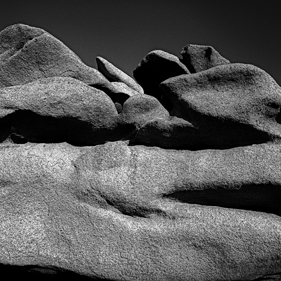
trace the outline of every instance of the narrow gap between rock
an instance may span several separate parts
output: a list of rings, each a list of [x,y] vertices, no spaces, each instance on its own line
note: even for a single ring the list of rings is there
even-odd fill
[[[134,124],[124,124],[120,123],[113,128],[100,128],[94,131],[91,123],[84,122],[72,117],[55,118],[48,116],[42,116],[27,110],[18,111],[5,117],[0,120],[0,124],[2,129],[0,133],[0,143],[7,142],[18,144],[25,144],[29,142],[34,143],[57,143],[66,142],[74,146],[93,146],[103,144],[111,141],[128,140],[130,146],[140,145],[163,148],[163,149],[184,150],[194,151],[212,149],[222,150],[262,143],[266,143],[271,141],[268,135],[263,132],[258,132],[246,126],[239,129],[242,133],[235,137],[234,133],[227,136],[224,133],[220,138],[211,132],[209,133],[214,137],[210,140],[207,135],[199,137],[200,142],[195,138],[190,138],[180,141],[175,138],[172,142],[162,137],[149,140],[144,139],[140,141],[136,140],[136,136],[137,132]],[[228,123],[222,126],[222,131],[227,131]],[[277,121],[281,123],[281,113],[277,117]],[[232,124],[233,128],[236,125]],[[228,144],[223,146],[223,143]]]
[[[0,120],[0,125],[2,129],[0,133],[0,143],[8,142],[18,144],[24,144],[29,142],[34,143],[57,143],[66,142],[74,146],[91,146],[103,144],[109,141],[127,140],[134,132],[134,126],[117,124],[112,127],[102,128],[104,127],[93,129],[93,124],[81,121],[73,117],[54,118],[50,116],[42,116],[27,110],[21,110],[23,111],[18,111],[5,117]]]
[[[117,210],[122,214],[126,216],[133,217],[145,218],[149,218],[152,215],[162,216],[163,217],[167,217],[167,213],[159,209],[151,207],[147,207],[139,205],[135,205],[131,203],[121,202],[115,202],[110,200],[110,199],[103,197],[108,205],[112,206],[113,208]]]
[[[60,281],[65,280],[86,281],[90,280],[97,281],[111,281],[113,280],[102,278],[92,277],[81,275],[73,271],[62,269],[64,268],[52,267],[41,267],[37,265],[24,265],[24,266],[0,264],[1,276],[2,281],[14,280],[43,281]]]
[[[221,188],[215,189],[196,190],[178,191],[169,194],[165,194],[163,197],[178,201],[183,203],[204,205],[209,206],[215,206],[229,208],[248,210],[263,212],[268,213],[272,213],[281,216],[281,190],[280,186],[271,185],[246,185],[242,186],[239,190],[229,190]]]
[[[280,124],[281,124],[281,113],[280,110],[276,118],[276,122]]]

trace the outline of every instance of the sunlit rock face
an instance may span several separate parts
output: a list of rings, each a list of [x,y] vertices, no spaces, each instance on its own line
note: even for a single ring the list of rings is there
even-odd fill
[[[281,280],[281,128],[280,124],[281,88],[266,72],[252,65],[231,63],[210,46],[187,45],[181,51],[182,58],[160,50],[151,51],[136,68],[133,78],[102,57],[97,57],[97,69],[88,67],[64,44],[42,29],[19,24],[11,26],[0,32],[0,266],[3,280],[26,278],[30,280],[63,280],[68,277],[77,280],[150,280],[154,281],[183,280],[201,281],[254,280]]]

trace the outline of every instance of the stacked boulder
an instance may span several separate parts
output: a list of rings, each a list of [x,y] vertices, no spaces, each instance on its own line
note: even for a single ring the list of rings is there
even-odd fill
[[[134,79],[102,57],[97,57],[97,69],[87,66],[64,44],[44,30],[17,23],[0,32],[0,187],[0,264],[2,275],[17,278],[62,280],[69,277],[78,280],[194,280],[199,281],[222,280],[281,280],[281,262],[281,87],[264,71],[251,65],[230,62],[209,46],[187,45],[180,52],[182,59],[161,50],[151,51],[134,70]]]

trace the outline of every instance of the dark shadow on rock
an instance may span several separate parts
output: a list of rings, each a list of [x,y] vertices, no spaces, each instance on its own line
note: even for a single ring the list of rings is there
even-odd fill
[[[137,145],[156,146],[165,149],[185,149],[194,151],[198,150],[213,149],[227,149],[276,141],[280,140],[271,135],[266,132],[260,131],[247,124],[243,124],[228,120],[218,120],[215,118],[211,117],[205,122],[200,122],[200,124],[193,124],[181,118],[173,117],[168,120],[159,119],[148,122],[138,130],[134,138],[130,140],[130,145]],[[195,119],[199,120],[201,118],[198,113]]]
[[[185,53],[187,54],[185,55],[184,59],[180,59],[180,62],[186,65],[188,69],[190,72],[190,73],[194,74],[192,73],[196,73],[196,71],[193,65],[192,64],[191,57],[189,53]]]
[[[281,279],[281,273],[278,274],[277,272],[277,274],[269,275],[253,280],[254,281],[280,281]]]
[[[96,84],[94,85],[88,85],[91,86],[106,93],[111,99],[113,102],[114,103],[119,102],[122,106],[127,99],[128,99],[128,95],[124,94],[125,93],[120,93],[116,92],[116,91],[113,86],[104,85],[100,84],[101,85]]]
[[[0,142],[3,142],[8,139],[13,143],[22,144],[29,142],[38,143],[55,143],[66,142],[72,145],[79,146],[88,146],[102,144],[108,141],[126,140],[132,135],[134,135],[135,130],[135,126],[128,124],[122,124],[116,120],[116,122],[107,127],[96,127],[92,124],[84,121],[77,118],[71,117],[54,118],[49,116],[42,116],[27,110],[23,110],[21,111],[17,111],[1,119],[0,122],[1,131],[0,136]]]
[[[137,82],[143,87],[145,94],[153,96],[160,100],[161,94],[159,90],[158,85],[163,81],[169,78],[184,74],[189,74],[189,72],[185,65],[180,62],[179,58],[171,54],[161,50],[154,50],[147,54],[133,72],[133,75]]]
[[[280,124],[281,124],[281,113],[280,111],[276,118],[276,122]]]
[[[265,185],[246,185],[242,186],[239,190],[229,190],[221,188],[217,189],[193,190],[184,191],[180,191],[164,195],[165,198],[176,200],[183,203],[196,204],[211,206],[217,206],[221,207],[257,211],[271,213],[281,216],[281,206],[280,202],[281,194],[281,190],[280,186],[275,186],[271,184]]]
[[[200,72],[219,65],[225,64],[229,64],[230,62],[219,54],[212,46],[197,45],[193,44],[189,44],[182,48],[180,52],[183,58],[179,60],[188,68],[188,69],[191,73],[195,73]]]
[[[64,280],[85,281],[91,280],[96,281],[112,281],[109,279],[100,278],[94,277],[84,276],[72,271],[59,268],[55,267],[42,267],[35,265],[22,266],[12,265],[6,265],[0,264],[1,277],[1,281],[16,280],[41,281],[60,281]]]
[[[17,144],[24,144],[28,142],[28,140],[23,136],[19,135],[15,133],[12,133],[10,136],[11,142]]]
[[[136,145],[157,146],[166,149],[186,149],[190,150],[217,149],[227,149],[236,147],[275,141],[270,135],[265,132],[259,131],[247,125],[228,121],[218,120],[210,118],[206,124],[203,122],[198,126],[189,126],[180,123],[178,124],[168,120],[157,120],[149,122],[139,129],[137,129],[135,124],[117,118],[115,123],[107,127],[98,127],[77,118],[71,117],[54,118],[50,116],[42,116],[27,110],[18,111],[0,119],[0,143],[8,140],[12,143],[20,144],[24,144],[28,142],[39,143],[55,143],[66,142],[75,146],[88,146],[102,144],[108,141],[129,140],[129,145]],[[220,134],[218,134],[218,126],[220,129]]]

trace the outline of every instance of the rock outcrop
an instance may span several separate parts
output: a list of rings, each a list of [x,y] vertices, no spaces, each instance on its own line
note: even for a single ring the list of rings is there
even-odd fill
[[[135,82],[133,78],[132,78],[109,62],[105,59],[101,57],[96,58],[98,69],[109,81],[114,82],[121,82],[125,84],[132,89],[140,93],[144,93],[142,88],[139,84]]]
[[[72,144],[81,145],[92,145],[104,142],[116,137],[116,130],[118,113],[112,101],[105,93],[87,85],[79,80],[68,77],[52,77],[50,78],[40,79],[24,85],[9,87],[0,90],[0,123],[9,130],[1,131],[1,139],[4,140],[13,136],[13,134],[19,135],[31,142],[60,142],[65,141]]]
[[[198,131],[199,141],[202,146],[217,147],[230,147],[260,143],[281,138],[281,125],[278,123],[279,119],[281,103],[281,89],[273,79],[267,73],[256,67],[250,65],[240,64],[228,64],[209,69],[193,75],[183,75],[172,78],[165,81],[160,85],[160,89],[170,105],[170,114],[184,119],[192,124]]]
[[[199,45],[189,44],[184,47],[180,52],[182,56],[181,62],[188,68],[191,73],[194,73],[203,71],[216,66],[225,64],[229,64],[230,62],[219,54],[213,47],[209,46],[203,46]]]
[[[57,76],[64,77],[71,77],[82,81],[87,84],[104,85],[110,82],[98,71],[85,65],[77,55],[68,48],[60,41],[47,32],[41,29],[27,26],[27,25],[18,24],[5,28],[0,34],[0,87],[12,86],[27,83],[42,78],[53,77]]]
[[[0,261],[1,274],[12,279],[25,278],[29,280],[61,280],[65,279],[126,281],[145,280],[157,281],[180,280],[208,281],[213,280],[281,280],[281,116],[281,87],[264,71],[251,65],[231,63],[222,57],[211,47],[191,45],[184,48],[183,60],[163,51],[155,51],[148,54],[134,72],[135,80],[101,57],[97,58],[98,70],[88,67],[62,43],[44,30],[19,24],[5,29],[0,34]]]
[[[125,123],[129,123],[135,124],[139,128],[146,124],[148,122],[152,120],[159,119],[169,119],[169,113],[161,104],[157,99],[151,96],[145,95],[135,95],[131,97],[124,103],[122,113],[121,111],[120,116],[124,121]]]
[[[143,88],[145,93],[153,96],[161,100],[161,93],[159,92],[158,85],[163,81],[171,77],[177,76],[183,74],[188,74],[189,72],[185,65],[180,62],[179,58],[174,55],[168,53],[164,51],[159,50],[155,50],[146,55],[134,71],[133,74],[136,80]]]

